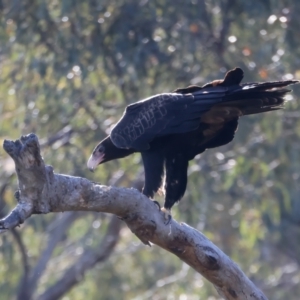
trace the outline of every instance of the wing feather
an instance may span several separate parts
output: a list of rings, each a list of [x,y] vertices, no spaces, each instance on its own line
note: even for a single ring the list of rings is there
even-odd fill
[[[128,149],[132,148],[138,151],[143,151],[149,148],[149,143],[157,137],[161,137],[174,134],[183,134],[198,129],[201,123],[210,126],[210,132],[215,132],[221,130],[227,123],[233,120],[237,120],[240,116],[259,113],[274,110],[281,108],[284,102],[284,96],[289,90],[283,88],[290,84],[297,83],[297,81],[290,81],[276,82],[237,84],[241,81],[243,73],[238,68],[227,73],[225,80],[211,83],[202,87],[193,86],[186,89],[180,89],[173,93],[167,93],[154,96],[130,105],[126,109],[122,117],[113,129],[111,133],[111,139],[116,147]]]
[[[149,144],[155,137],[159,137],[171,134],[175,134],[188,132],[197,129],[199,125],[201,115],[205,112],[209,110],[214,103],[221,101],[224,91],[222,87],[219,92],[213,91],[213,93],[205,91],[199,91],[196,96],[192,94],[169,93],[157,95],[128,106],[120,120],[113,129],[111,133],[111,140],[118,148],[132,148],[138,151],[142,151],[149,148]]]

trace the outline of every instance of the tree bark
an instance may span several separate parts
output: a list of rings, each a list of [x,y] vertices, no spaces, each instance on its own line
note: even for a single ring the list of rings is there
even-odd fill
[[[14,160],[19,183],[19,190],[15,193],[18,203],[9,215],[0,221],[0,233],[13,228],[22,223],[33,214],[72,211],[91,211],[111,213],[122,219],[136,236],[145,244],[153,243],[174,254],[204,276],[214,285],[218,292],[224,299],[237,300],[253,299],[266,300],[266,296],[252,283],[234,262],[200,232],[184,223],[178,223],[173,219],[166,227],[163,213],[159,211],[156,204],[134,189],[110,187],[94,183],[84,178],[55,174],[51,166],[46,166],[40,154],[40,149],[38,138],[32,133],[14,142],[5,140],[3,145],[5,150]]]

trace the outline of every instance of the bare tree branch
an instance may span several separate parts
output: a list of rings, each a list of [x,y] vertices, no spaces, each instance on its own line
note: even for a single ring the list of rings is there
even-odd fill
[[[22,290],[23,286],[26,285],[28,279],[29,273],[30,267],[29,269],[29,264],[28,260],[27,251],[20,234],[16,229],[12,229],[11,232],[17,244],[21,254],[23,267],[23,274],[19,284],[19,289],[17,290]]]
[[[60,141],[60,144],[63,145],[69,142],[71,138],[74,133],[74,130],[71,125],[67,125],[65,126],[55,134],[49,137],[42,140],[40,140],[40,144],[41,148],[45,147],[46,146],[50,146],[59,141]]]
[[[94,267],[96,263],[106,260],[110,255],[119,238],[119,234],[122,222],[117,217],[113,216],[108,227],[106,234],[103,239],[96,248],[100,251],[96,251],[93,249],[86,249],[77,262],[69,268],[57,282],[48,289],[41,295],[36,299],[41,300],[53,300],[58,299],[62,296],[76,284],[81,281],[86,271]]]
[[[134,234],[145,244],[153,243],[174,254],[208,279],[215,287],[221,296],[226,299],[235,300],[239,299],[264,300],[268,298],[258,289],[253,284],[234,262],[201,233],[186,224],[178,223],[173,219],[167,227],[164,223],[164,217],[155,204],[135,189],[120,188],[97,185],[84,178],[67,176],[53,173],[53,168],[45,165],[40,153],[40,149],[37,137],[33,133],[16,141],[4,141],[4,149],[14,160],[19,181],[19,191],[17,195],[18,203],[14,210],[5,218],[0,221],[0,230],[6,230],[11,229],[20,224],[33,214],[66,211],[94,211],[112,213],[122,218]]]
[[[153,299],[153,296],[154,298],[156,292],[163,287],[164,287],[169,284],[171,284],[177,281],[179,281],[187,276],[189,268],[184,262],[180,271],[167,277],[157,280],[156,284],[151,288],[142,294],[133,299],[134,300],[138,300]]]
[[[37,299],[42,300],[49,299],[53,300],[58,299],[68,292],[73,286],[82,280],[86,271],[94,267],[97,263],[106,261],[113,252],[113,250],[119,238],[119,233],[121,228],[122,222],[117,217],[113,216],[108,226],[105,236],[98,245],[92,248],[85,249],[79,259],[71,266],[66,270],[62,276],[58,279],[56,283],[49,288],[41,295]],[[125,173],[123,171],[119,171],[114,173],[109,182],[110,185],[116,185],[125,177]],[[141,183],[141,176],[137,176],[136,180],[132,183],[135,188],[140,189]],[[56,228],[60,228],[61,226],[57,224]],[[19,298],[23,300],[25,298]]]
[[[61,217],[54,221],[58,224],[57,225],[48,236],[48,242],[46,246],[42,252],[38,261],[35,267],[31,271],[29,276],[25,277],[20,286],[17,299],[24,300],[30,300],[35,291],[39,280],[44,272],[48,262],[56,246],[61,240],[65,234],[67,229],[71,226],[74,221],[80,216],[77,212],[77,214],[73,212],[69,212]]]

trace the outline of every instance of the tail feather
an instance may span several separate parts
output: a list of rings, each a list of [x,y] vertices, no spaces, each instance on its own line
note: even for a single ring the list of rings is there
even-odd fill
[[[254,83],[245,83],[240,85],[243,90],[249,90],[253,89],[257,91],[261,91],[262,90],[266,91],[272,89],[276,89],[288,86],[289,85],[294,84],[300,82],[297,80],[289,80],[285,81],[276,81],[272,82]]]
[[[283,108],[283,105],[286,101],[284,97],[290,90],[283,87],[299,82],[294,80],[287,81],[271,82],[261,83],[257,83],[243,84],[239,88],[229,92],[223,99],[222,103],[216,105],[218,106],[227,105],[225,106],[235,107],[241,110],[242,115],[246,115],[259,113],[266,112]]]
[[[223,80],[216,80],[206,84],[201,87],[197,86],[193,86],[183,89],[178,89],[174,92],[184,94],[193,94],[194,101],[188,114],[189,121],[192,119],[195,124],[199,115],[201,115],[201,122],[209,124],[219,123],[223,121],[226,122],[234,118],[238,118],[243,115],[256,114],[281,109],[286,101],[285,96],[290,91],[287,87],[292,84],[300,83],[296,80],[266,82],[254,83],[256,82],[240,84],[243,77],[243,72],[241,68],[236,68],[227,72]],[[188,127],[191,123],[186,123]]]
[[[262,113],[267,112],[278,110],[282,109],[284,107],[282,106],[280,107],[276,107],[260,108],[259,110],[257,109],[248,109],[243,112],[243,115],[250,115]]]
[[[254,83],[230,86],[227,87],[227,92],[222,91],[222,96],[220,92],[219,102],[214,104],[206,113],[201,116],[201,122],[208,124],[215,124],[229,121],[235,118],[238,118],[244,115],[249,115],[267,112],[275,110],[282,109],[285,102],[285,96],[290,90],[285,87],[291,84],[298,83],[298,81],[292,80],[287,81],[272,82],[260,83]],[[216,85],[216,92],[218,88]]]

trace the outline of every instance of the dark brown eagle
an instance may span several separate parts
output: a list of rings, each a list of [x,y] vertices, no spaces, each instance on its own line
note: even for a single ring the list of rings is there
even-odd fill
[[[165,172],[165,181],[164,185],[165,193],[164,211],[169,223],[171,207],[181,199],[186,191],[188,162],[198,154],[203,152],[207,149],[222,146],[232,141],[238,126],[238,120],[241,116],[277,110],[283,107],[285,94],[290,91],[284,87],[299,82],[294,80],[272,82],[240,84],[243,78],[243,71],[238,67],[226,73],[224,80],[216,80],[201,87],[195,86],[175,90],[174,92],[159,94],[132,104],[128,105],[122,117],[112,130],[110,135],[100,142],[95,148],[87,163],[89,170],[94,170],[98,165],[111,160],[121,158],[136,152],[141,152],[145,173],[145,184],[142,192],[148,197],[152,198],[162,185]]]

